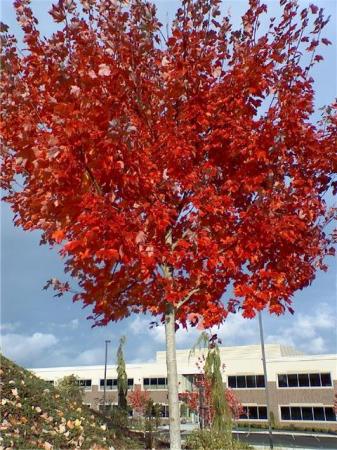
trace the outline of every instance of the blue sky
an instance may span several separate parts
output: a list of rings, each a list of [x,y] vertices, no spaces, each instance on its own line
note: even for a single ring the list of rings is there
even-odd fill
[[[17,362],[27,367],[35,367],[69,365],[99,364],[104,362],[104,339],[112,340],[109,362],[114,362],[119,337],[124,334],[128,336],[126,347],[126,358],[128,362],[149,361],[155,357],[155,351],[164,349],[164,327],[149,330],[150,317],[134,316],[103,328],[91,328],[91,322],[85,319],[91,311],[82,309],[80,304],[73,304],[70,298],[54,299],[51,291],[41,290],[47,280],[53,277],[63,279],[63,264],[56,251],[39,245],[39,232],[28,233],[13,227],[11,211],[6,204],[2,204],[1,217],[1,317],[2,351]],[[336,280],[337,268],[336,259],[330,259],[328,273],[320,273],[311,286],[294,296],[295,316],[287,315],[280,317],[263,314],[266,341],[293,345],[308,353],[337,353],[336,323],[337,309]],[[336,95],[337,2],[316,0],[316,4],[325,8],[327,14],[332,16],[326,32],[334,46],[322,50],[325,61],[313,72],[316,83],[316,102],[318,107],[331,102]],[[234,315],[218,330],[224,345],[240,345],[259,343],[257,320],[244,319],[238,315]],[[47,12],[51,4],[51,0],[32,0],[32,6],[39,19],[43,33],[48,34],[54,29]],[[11,0],[2,0],[1,20],[10,25],[11,30],[20,38],[20,32],[16,24]],[[159,17],[164,24],[173,17],[178,1],[156,1]],[[223,1],[224,11],[229,9],[236,23],[247,5],[247,0]],[[177,334],[177,348],[189,348],[197,338],[197,330],[185,331],[179,330]],[[267,1],[271,16],[277,8],[277,1]],[[304,6],[309,2],[300,2]]]

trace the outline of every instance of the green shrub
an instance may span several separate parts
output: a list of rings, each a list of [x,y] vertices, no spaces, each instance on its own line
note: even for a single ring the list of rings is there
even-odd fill
[[[222,432],[218,432],[213,430],[206,429],[204,430],[195,430],[187,437],[185,445],[186,449],[199,450],[242,450],[251,449],[251,447],[245,443],[232,439],[231,433]]]

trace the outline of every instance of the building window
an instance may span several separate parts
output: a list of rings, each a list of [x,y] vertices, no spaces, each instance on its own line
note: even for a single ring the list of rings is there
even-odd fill
[[[51,385],[54,385],[54,380],[45,380],[45,382]]]
[[[298,383],[299,387],[309,387],[310,385],[309,378],[309,374],[298,374]]]
[[[262,375],[247,375],[243,376],[228,376],[228,387],[235,389],[258,388],[263,388],[265,387],[265,383],[264,376]]]
[[[117,379],[106,379],[106,390],[117,390]],[[130,389],[133,387],[134,383],[134,379],[128,379],[128,388]],[[104,379],[100,379],[100,386],[99,390],[104,390]]]
[[[314,406],[281,406],[281,421],[326,421],[336,422],[336,415],[334,412],[332,407],[322,406],[318,407]]]
[[[278,387],[281,388],[308,387],[327,387],[332,386],[331,377],[330,373],[309,373],[305,374],[278,374]]]
[[[165,404],[161,404],[163,405],[160,405],[160,416],[163,417],[168,418],[169,416],[169,406]]]
[[[244,413],[240,416],[241,421],[242,420],[267,420],[267,407],[265,406],[243,406]]]
[[[117,379],[106,379],[106,390],[112,390],[117,389]],[[104,390],[104,379],[100,379],[100,390]]]
[[[78,380],[78,385],[83,388],[84,388],[85,391],[91,391],[92,387],[92,380],[90,379],[82,379]]]
[[[144,378],[143,380],[143,384],[145,389],[153,390],[160,389],[167,389],[167,378]]]

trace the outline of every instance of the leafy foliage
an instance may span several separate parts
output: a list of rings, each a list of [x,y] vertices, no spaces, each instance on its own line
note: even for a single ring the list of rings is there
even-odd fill
[[[248,445],[242,442],[231,439],[231,435],[227,433],[206,429],[202,430],[196,430],[189,434],[187,438],[185,447],[188,449],[197,450],[221,450],[219,449],[228,450],[247,450],[253,448]]]
[[[133,391],[130,392],[128,396],[128,400],[134,411],[138,414],[143,416],[145,413],[147,405],[150,399],[150,396],[147,390],[142,391],[140,387],[136,387]]]
[[[74,401],[80,403],[82,403],[83,398],[84,394],[84,390],[79,384],[79,378],[74,375],[70,375],[64,377],[57,382],[57,388],[64,400]]]
[[[4,448],[35,449],[43,449],[48,450],[62,448],[108,449],[110,447],[125,449],[139,447],[138,443],[128,438],[116,439],[114,430],[108,427],[105,420],[73,398],[67,398],[56,388],[35,376],[30,372],[18,366],[2,356],[1,361],[2,396],[0,409],[1,415],[1,444]]]
[[[43,243],[60,246],[67,270],[80,286],[73,299],[94,307],[93,320],[100,325],[128,316],[132,312],[149,312],[162,317],[168,304],[174,305],[177,319],[182,325],[203,323],[204,328],[222,322],[228,313],[241,306],[245,317],[253,317],[256,311],[266,307],[277,315],[290,308],[293,293],[313,281],[317,269],[326,269],[324,257],[333,253],[329,236],[324,231],[325,224],[333,219],[335,212],[328,209],[323,197],[330,188],[335,189],[337,109],[336,102],[326,108],[321,122],[313,124],[314,91],[310,68],[323,58],[317,53],[320,45],[330,45],[329,40],[322,35],[326,21],[322,9],[312,5],[302,11],[295,0],[281,0],[281,17],[268,19],[266,6],[258,0],[251,0],[238,30],[234,29],[228,16],[221,17],[219,0],[183,0],[166,38],[153,5],[142,0],[128,2],[105,0],[58,1],[49,11],[60,30],[44,40],[27,0],[15,0],[17,19],[23,30],[26,53],[20,52],[14,37],[2,26],[2,95],[1,126],[3,171],[2,184],[15,215],[15,224],[27,230],[41,230]],[[69,285],[53,279],[48,282],[61,295],[71,289]],[[234,292],[228,304],[224,304],[222,295],[232,287]]]

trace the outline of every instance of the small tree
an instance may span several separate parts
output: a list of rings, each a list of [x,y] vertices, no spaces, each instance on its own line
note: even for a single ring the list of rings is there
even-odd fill
[[[207,346],[207,354],[199,356],[196,364],[200,372],[195,379],[195,384],[198,391],[186,392],[179,394],[180,399],[184,401],[193,411],[198,412],[201,419],[202,426],[210,427],[217,432],[231,431],[231,418],[237,419],[243,413],[243,408],[240,402],[232,391],[224,388],[222,377],[222,372],[224,367],[221,363],[220,350],[218,345],[219,341],[216,335],[210,336],[205,332],[203,332],[191,352],[193,354],[196,348],[202,346]]]
[[[212,428],[219,432],[222,430],[231,428],[231,418],[228,409],[227,400],[224,391],[221,368],[221,361],[219,348],[214,340],[210,340],[204,370],[206,382],[209,384],[210,398],[210,406],[212,409]]]
[[[56,385],[57,388],[60,392],[62,396],[69,401],[74,401],[82,403],[84,395],[84,388],[80,384],[79,378],[72,374],[73,375],[66,376],[59,380]]]
[[[128,382],[124,357],[123,351],[123,347],[126,341],[125,336],[121,336],[119,346],[117,352],[117,378],[118,400],[118,406],[126,415],[128,412],[127,396],[128,390]]]
[[[140,416],[144,416],[148,402],[150,398],[148,391],[144,391],[139,387],[136,388],[136,389],[129,393],[128,398],[128,400],[134,411]]]

